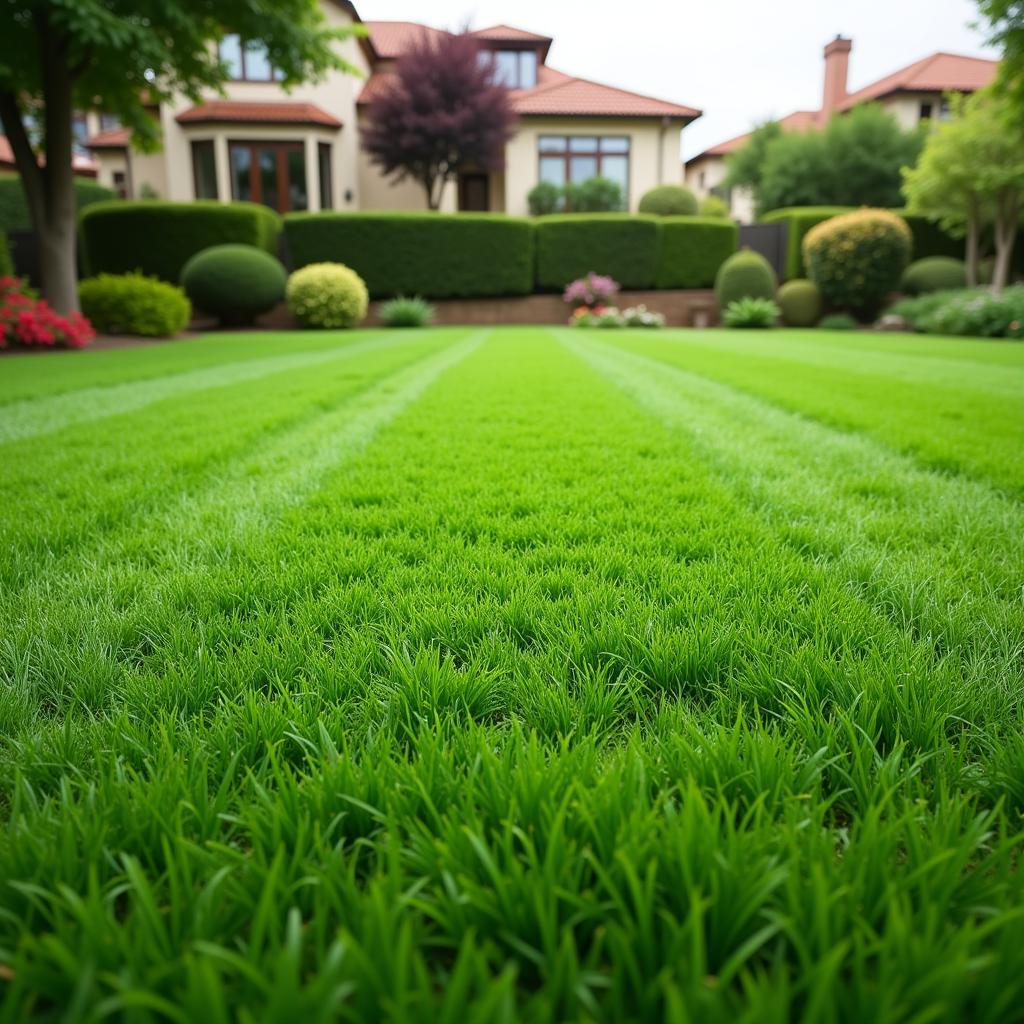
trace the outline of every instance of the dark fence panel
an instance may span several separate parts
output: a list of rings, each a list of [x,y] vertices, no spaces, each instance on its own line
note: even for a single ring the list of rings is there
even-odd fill
[[[788,225],[783,222],[762,224],[740,225],[739,232],[739,249],[747,248],[764,256],[772,266],[779,280],[785,279],[788,236]]]

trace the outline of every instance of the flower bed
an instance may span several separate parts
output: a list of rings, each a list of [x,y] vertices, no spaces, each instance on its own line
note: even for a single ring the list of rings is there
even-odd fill
[[[5,276],[0,279],[0,348],[16,347],[35,348],[83,348],[94,338],[95,334],[88,320],[78,312],[66,317],[56,313],[48,303],[38,298],[18,277]]]

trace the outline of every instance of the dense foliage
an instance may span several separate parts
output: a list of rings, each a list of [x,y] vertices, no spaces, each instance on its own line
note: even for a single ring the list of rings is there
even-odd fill
[[[729,204],[722,198],[714,194],[708,194],[700,200],[698,212],[700,216],[711,218],[731,218],[731,210]]]
[[[823,299],[820,291],[813,281],[798,278],[786,282],[779,287],[776,297],[776,301],[781,313],[782,319],[786,326],[800,328],[812,327],[818,324],[823,312]]]
[[[723,262],[717,273],[714,286],[716,301],[719,310],[722,314],[732,303],[745,298],[752,298],[774,300],[777,289],[777,280],[773,269],[765,257],[759,253],[745,249],[731,256]]]
[[[204,249],[187,262],[181,272],[181,283],[187,296],[198,310],[216,318],[224,326],[243,326],[252,324],[256,317],[271,310],[283,300],[287,275],[281,263],[268,253],[253,246],[238,244],[223,244]]]
[[[14,265],[9,243],[6,232],[0,227],[0,278],[12,276],[14,271]]]
[[[391,298],[400,294],[419,295],[429,299],[530,294],[533,290],[534,266],[534,232],[531,220],[486,214],[382,213],[353,214],[299,213],[285,217],[285,232],[293,265],[297,268],[313,262],[340,262],[354,269],[366,283],[372,298]]]
[[[932,292],[966,288],[966,274],[964,261],[949,257],[936,256],[914,261],[904,271],[900,284],[900,290],[908,295],[917,295]]]
[[[698,211],[698,203],[694,194],[687,186],[666,184],[654,187],[646,192],[639,201],[639,213],[661,216],[683,216],[696,215]]]
[[[530,214],[534,216],[541,216],[553,214],[558,212],[564,207],[565,194],[564,189],[549,181],[541,181],[528,192],[527,201]]]
[[[776,121],[766,121],[755,126],[743,145],[732,150],[726,157],[726,172],[725,185],[729,188],[747,188],[756,196],[758,195],[763,175],[767,150],[772,143],[783,134],[782,126]]]
[[[540,218],[536,221],[537,270],[536,283],[540,290],[562,290],[567,283],[592,272],[608,275],[616,279],[624,289],[654,287],[658,268],[659,254],[659,221],[653,217],[608,214],[599,216],[562,215]]]
[[[101,358],[6,358],[0,368],[0,622],[0,791],[0,1011],[5,1020],[157,1024],[433,1022],[437,1024],[887,1024],[1015,1021],[1024,1002],[1022,841],[1020,565],[1024,564],[1024,345],[944,338],[773,332],[606,331],[502,327],[394,332],[261,332],[107,352]]]
[[[564,190],[566,211],[580,214],[606,212],[621,212],[625,210],[626,200],[620,185],[611,179],[595,176],[578,183],[567,183]]]
[[[987,289],[962,289],[928,292],[916,297],[903,299],[890,307],[890,312],[904,318],[915,330],[923,333],[990,338],[1024,339],[1024,285],[1005,288],[997,296]]]
[[[391,328],[417,328],[429,326],[435,320],[436,310],[427,300],[417,296],[399,296],[380,304],[379,315],[382,325]]]
[[[0,174],[0,230],[12,231],[17,230],[31,230],[32,226],[31,216],[21,179],[16,175]],[[75,210],[80,211],[95,203],[114,200],[116,197],[113,191],[87,178],[74,178],[73,190]]]
[[[854,331],[860,329],[860,324],[858,320],[850,314],[841,312],[831,313],[822,318],[818,325],[820,329],[830,331]]]
[[[887,296],[898,288],[903,273],[909,263],[912,249],[912,235],[905,221],[891,211],[863,209],[835,217],[816,226],[808,232],[804,240],[804,254],[809,277],[818,287],[829,306],[860,318],[870,319],[878,312]]]
[[[782,132],[764,144],[755,194],[757,208],[761,212],[792,206],[858,206],[895,207],[902,204],[901,169],[915,164],[923,142],[922,130],[904,131],[894,117],[876,105],[866,104],[832,118],[824,129]],[[732,163],[746,159],[740,150]]]
[[[738,226],[730,220],[714,217],[663,217],[659,223],[659,253],[655,285],[659,289],[712,288],[719,269],[726,260],[736,252],[738,240]]]
[[[191,314],[191,304],[181,288],[160,280],[135,273],[122,275],[105,274],[82,281],[78,287],[82,311],[96,330],[108,334],[126,334],[155,337],[168,337],[177,334],[188,325]]]
[[[12,276],[0,276],[0,350],[12,347],[31,348],[83,348],[94,338],[95,333],[89,321],[79,311],[66,316],[57,313],[20,279]]]
[[[90,275],[140,272],[177,285],[184,265],[196,254],[215,245],[234,243],[254,246],[276,256],[280,219],[275,212],[260,204],[239,202],[227,204],[213,201],[175,202],[149,200],[132,202],[121,201],[92,205],[81,215],[80,226],[84,262]]]
[[[398,57],[384,87],[375,92],[366,109],[366,118],[360,129],[360,144],[383,173],[399,181],[410,178],[422,186],[430,209],[439,209],[444,189],[463,170],[499,170],[503,164],[505,143],[514,135],[514,116],[507,89],[497,80],[494,63],[480,47],[479,41],[470,33],[423,33]]]
[[[351,268],[339,263],[317,263],[307,265],[291,274],[288,279],[285,294],[289,310],[304,327],[323,329],[345,329],[357,326],[366,316],[369,298],[365,283]]]

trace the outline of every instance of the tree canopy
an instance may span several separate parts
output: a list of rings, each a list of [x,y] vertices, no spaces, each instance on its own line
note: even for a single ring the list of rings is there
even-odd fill
[[[997,79],[997,89],[1008,97],[1018,116],[1024,116],[1024,4],[1019,0],[979,0],[980,13],[992,29],[990,41],[1001,48],[1003,52]]]

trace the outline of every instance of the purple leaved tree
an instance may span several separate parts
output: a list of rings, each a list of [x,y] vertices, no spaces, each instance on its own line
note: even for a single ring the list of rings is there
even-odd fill
[[[466,33],[428,37],[426,33],[397,61],[389,82],[371,100],[361,142],[375,164],[398,181],[411,178],[424,187],[429,208],[438,210],[445,185],[463,170],[489,171],[502,168],[505,143],[513,136],[515,119],[505,87],[496,82],[493,60],[482,59],[478,42]]]

